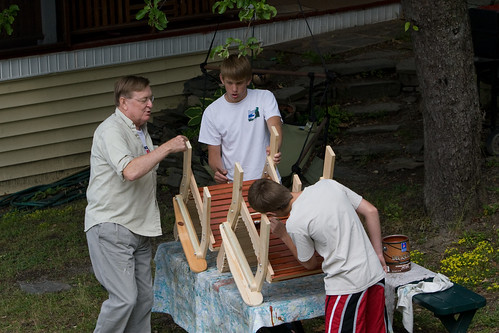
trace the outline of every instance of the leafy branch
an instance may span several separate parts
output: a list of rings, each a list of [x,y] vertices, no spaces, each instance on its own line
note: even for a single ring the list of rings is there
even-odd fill
[[[248,32],[251,24],[255,20],[262,19],[269,20],[277,14],[276,8],[266,3],[266,0],[223,0],[215,2],[212,8],[213,12],[222,15],[228,10],[239,9],[238,17],[241,22],[248,22]],[[245,56],[250,53],[259,54],[262,50],[261,43],[256,37],[250,37],[242,39],[229,37],[226,40],[225,44],[217,46],[210,52],[210,57],[214,58],[216,55],[220,57],[225,58],[230,55],[230,50],[234,45],[237,49],[240,56]],[[140,20],[147,16],[149,19],[148,24],[158,30],[163,30],[167,27],[168,21],[165,14],[161,9],[165,0],[160,4],[161,0],[144,0],[146,6],[137,13],[136,19]]]
[[[9,36],[13,33],[13,30],[12,25],[14,21],[18,11],[20,10],[18,6],[14,4],[9,6],[9,8],[5,9],[4,10],[0,12],[0,32],[1,34],[3,28],[6,32]]]
[[[240,21],[248,21],[254,18],[259,19],[264,19],[268,20],[275,16],[277,12],[276,8],[266,3],[266,0],[224,0],[218,1],[213,5],[213,13],[218,9],[218,14],[224,14],[228,9],[234,9],[234,7],[240,10],[238,14]]]
[[[419,31],[419,27],[415,25],[410,22],[405,22],[404,29],[406,33],[411,27],[412,25],[412,29],[415,31]]]
[[[241,39],[228,37],[225,44],[216,46],[210,53],[210,58],[214,58],[216,56],[223,58],[229,57],[230,53],[230,49],[233,43],[236,46],[239,52],[239,56],[245,56],[252,52],[257,56],[263,50],[261,46],[261,42],[260,42],[254,37],[248,38],[245,43]]]
[[[145,7],[139,11],[136,15],[136,20],[142,20],[147,14],[149,18],[148,25],[155,28],[160,31],[164,30],[166,28],[169,21],[167,19],[165,13],[160,10],[164,2],[164,0],[160,6],[158,6],[161,0],[153,0],[153,2],[150,0],[145,0]]]
[[[248,32],[253,20],[262,19],[269,20],[277,14],[276,8],[266,3],[266,0],[224,0],[222,1],[217,1],[213,6],[213,12],[217,12],[221,15],[225,13],[229,9],[238,8],[239,12],[238,16],[241,22],[248,22]],[[228,37],[226,40],[225,44],[217,46],[210,52],[210,57],[213,58],[217,55],[222,58],[226,58],[230,55],[230,51],[229,51],[233,44],[237,47],[240,56],[245,56],[249,53],[253,53],[257,55],[262,51],[261,43],[256,37],[249,37],[244,41],[240,39]]]

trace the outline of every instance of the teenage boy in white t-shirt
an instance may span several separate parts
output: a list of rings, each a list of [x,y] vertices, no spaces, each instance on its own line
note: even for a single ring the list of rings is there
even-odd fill
[[[235,163],[239,162],[244,172],[244,181],[261,178],[267,155],[270,153],[269,143],[271,126],[275,126],[279,134],[278,149],[282,142],[282,121],[276,100],[273,94],[268,90],[248,89],[252,76],[251,66],[247,58],[233,54],[224,60],[220,69],[220,79],[225,88],[226,93],[208,106],[203,115],[200,129],[199,142],[208,144],[208,158],[209,164],[214,173],[214,178],[217,183],[226,183],[233,180]],[[276,165],[280,162],[281,154],[279,151],[273,158]]]
[[[300,263],[307,269],[314,269],[320,264],[314,255],[316,252],[323,257],[322,269],[326,274],[324,281],[326,294],[325,315],[325,325],[326,333],[341,332],[380,333],[388,330],[385,313],[384,281],[386,266],[383,256],[379,216],[376,207],[348,188],[333,180],[322,180],[300,192],[290,192],[289,189],[269,179],[259,179],[249,188],[248,199],[252,208],[270,216],[272,233],[282,239]],[[275,216],[289,216],[285,226]],[[364,217],[369,238],[358,215],[358,214]]]

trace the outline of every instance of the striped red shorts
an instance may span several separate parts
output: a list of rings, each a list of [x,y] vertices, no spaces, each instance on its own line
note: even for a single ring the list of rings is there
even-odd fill
[[[385,304],[384,287],[384,279],[366,290],[358,293],[345,295],[326,295],[325,316],[325,333],[383,333],[387,332],[387,324]]]

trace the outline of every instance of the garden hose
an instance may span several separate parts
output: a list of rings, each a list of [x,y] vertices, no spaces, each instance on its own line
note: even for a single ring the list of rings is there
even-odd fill
[[[8,207],[9,206],[20,209],[39,208],[53,207],[60,205],[85,197],[89,178],[90,170],[88,167],[87,169],[50,184],[34,186],[6,196],[0,199],[0,208]]]

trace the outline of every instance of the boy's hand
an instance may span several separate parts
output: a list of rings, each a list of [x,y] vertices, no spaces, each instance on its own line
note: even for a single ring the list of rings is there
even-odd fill
[[[389,273],[389,269],[385,261],[383,254],[379,255],[378,253],[378,257],[385,273]]]
[[[270,229],[272,233],[273,234],[278,237],[281,238],[285,235],[287,234],[287,232],[284,223],[283,223],[278,219],[275,217],[269,217],[270,223]]]
[[[279,152],[274,155],[273,160],[275,164],[279,164],[281,160],[281,152]],[[270,154],[270,146],[267,146],[266,149],[266,155],[269,156]]]
[[[228,183],[229,181],[229,180],[226,176],[228,172],[228,171],[224,169],[219,169],[215,172],[214,177],[214,181],[215,179],[216,183],[221,184]]]

